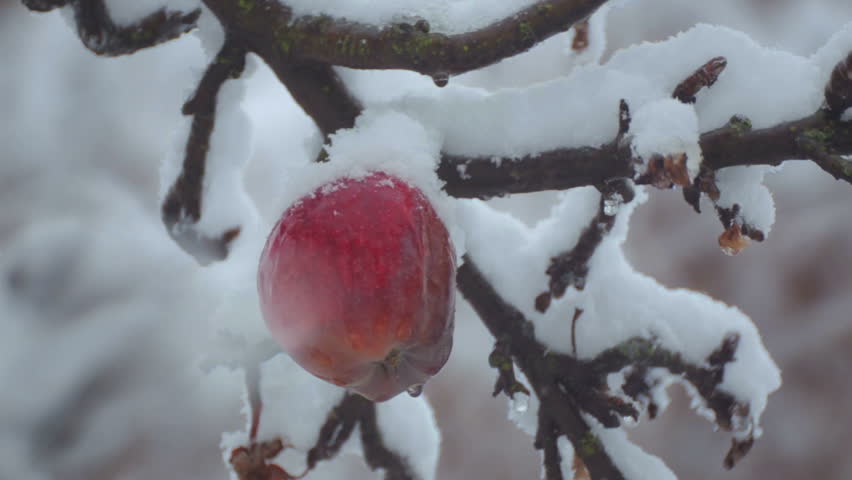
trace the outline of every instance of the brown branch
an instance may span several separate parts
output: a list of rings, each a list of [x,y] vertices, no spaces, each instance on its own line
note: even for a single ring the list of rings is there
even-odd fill
[[[385,444],[378,426],[376,416],[376,404],[359,395],[347,392],[340,403],[333,409],[320,431],[320,435],[316,445],[309,451],[307,459],[308,469],[313,469],[319,461],[330,459],[336,455],[351,435],[357,425],[360,429],[361,439],[365,459],[369,467],[373,470],[383,470],[386,480],[411,480],[415,477],[405,459],[398,454],[388,449]]]
[[[310,60],[322,63],[360,69],[403,69],[419,72],[439,79],[477,69],[521,53],[553,35],[567,30],[575,23],[590,15],[607,0],[542,0],[505,19],[475,31],[456,35],[448,35],[430,32],[427,23],[422,21],[415,24],[394,24],[384,28],[321,16],[293,18],[289,8],[274,0],[250,0],[242,3],[229,0],[204,0],[205,4],[222,20],[227,30],[253,39],[252,44],[274,45],[282,55],[301,60]]]
[[[226,29],[233,42],[258,55],[268,65],[298,104],[314,121],[326,142],[329,135],[342,128],[351,128],[362,109],[360,103],[352,96],[331,65],[295,57],[283,49],[276,37],[277,33],[268,31],[276,21],[289,22],[290,10],[276,1],[266,0],[244,2],[205,0],[206,4]]]
[[[69,2],[73,0],[22,0],[23,5],[27,8],[33,11],[42,12],[47,12],[53,10],[53,9],[62,7],[69,3]]]
[[[638,418],[639,413],[633,406],[609,394],[606,375],[630,368],[623,390],[626,394],[649,405],[650,392],[653,387],[646,375],[651,368],[664,368],[691,384],[716,416],[716,423],[722,429],[731,430],[748,417],[749,405],[738,402],[732,395],[719,389],[726,365],[733,361],[739,340],[738,334],[727,335],[702,365],[693,365],[683,359],[680,353],[664,349],[654,339],[632,338],[588,360],[579,360],[575,357],[551,352],[535,338],[533,325],[514,307],[501,298],[468,256],[458,271],[457,282],[460,290],[505,351],[524,373],[541,402],[539,413],[539,430],[536,436],[536,448],[544,449],[547,478],[561,478],[552,473],[554,467],[547,468],[548,461],[553,462],[553,448],[558,437],[565,434],[589,470],[592,479],[623,478],[578,412],[583,411],[593,416],[606,428],[617,428],[624,416]],[[734,442],[726,460],[742,458],[752,439]]]
[[[558,440],[560,433],[558,427],[543,409],[539,409],[537,430],[536,437],[534,444],[535,448],[543,451],[543,463],[546,480],[564,480],[561,469],[562,457],[558,449]]]
[[[720,56],[710,60],[703,65],[678,85],[674,91],[672,97],[684,103],[692,104],[696,102],[696,96],[698,92],[704,88],[712,86],[727,66],[727,60]]]
[[[360,103],[354,98],[331,66],[324,64],[309,62],[305,62],[294,64],[282,61],[268,63],[279,79],[302,109],[313,119],[327,144],[330,135],[340,129],[351,128],[355,125],[355,120],[362,110]]]
[[[545,448],[554,445],[558,436],[566,435],[584,461],[593,479],[619,480],[625,478],[599,443],[582,416],[574,401],[558,383],[558,373],[545,348],[535,337],[533,325],[516,309],[501,298],[467,255],[457,272],[457,284],[463,296],[468,300],[497,341],[507,344],[513,360],[524,373],[540,401],[540,408],[548,417],[543,424],[556,426],[551,431],[538,432],[536,445]]]
[[[633,178],[636,174],[629,146],[611,142],[600,147],[564,148],[518,158],[466,157],[447,154],[443,155],[437,173],[445,183],[445,191],[452,196],[460,198],[486,198],[507,194],[569,189],[581,186],[594,186],[613,178]],[[712,171],[734,166],[761,165],[778,165],[788,160],[809,159],[837,178],[852,183],[852,162],[842,156],[852,154],[852,122],[836,121],[821,111],[807,117],[760,130],[751,130],[749,123],[741,117],[735,117],[725,126],[702,134],[700,138],[704,167]],[[818,157],[798,139],[802,136],[815,138],[822,149],[833,154],[828,157]]]
[[[201,218],[202,204],[202,189],[211,137],[214,126],[218,93],[226,80],[239,77],[243,70],[245,62],[245,50],[235,44],[230,38],[226,38],[221,50],[208,67],[192,97],[184,105],[182,113],[193,117],[181,172],[169,190],[161,209],[162,218],[169,234],[181,247],[203,265],[226,258],[230,243],[238,236],[240,229],[236,227],[225,232],[218,238],[206,237],[193,228]]]
[[[734,426],[744,421],[749,415],[750,406],[738,401],[730,394],[718,389],[724,378],[724,370],[727,364],[734,360],[740,336],[734,333],[724,337],[719,347],[708,355],[705,366],[694,365],[684,361],[680,354],[663,349],[652,339],[633,338],[613,348],[603,352],[594,359],[584,363],[581,368],[605,378],[606,374],[620,371],[627,367],[633,368],[631,374],[625,379],[624,392],[636,400],[643,400],[647,403],[651,403],[649,391],[655,386],[649,383],[645,376],[649,368],[659,367],[664,368],[674,375],[682,375],[685,381],[691,384],[704,400],[706,406],[715,413],[715,424],[725,431],[733,430]],[[724,466],[729,469],[747,454],[753,443],[753,437],[749,434],[745,439],[732,439],[732,445],[723,462]],[[653,412],[649,409],[649,413],[652,417],[656,416],[656,406]]]
[[[529,389],[523,384],[517,380],[514,371],[514,365],[511,358],[511,352],[507,343],[498,340],[495,344],[494,348],[488,359],[489,365],[498,370],[498,375],[492,395],[494,398],[502,392],[508,397],[514,399],[514,395],[520,393],[530,396]]]
[[[363,397],[357,396],[365,406],[360,422],[361,440],[365,459],[369,467],[373,470],[383,470],[385,480],[413,480],[415,476],[407,462],[404,458],[389,449],[385,444],[378,426],[376,415],[376,405]]]
[[[630,146],[626,145],[616,148],[612,143],[599,147],[586,147],[558,149],[518,158],[468,157],[443,153],[437,172],[440,179],[445,182],[444,190],[451,196],[459,198],[487,198],[509,194],[526,193],[548,190],[561,190],[600,184],[611,178],[631,178],[635,172],[629,160],[631,156]]]
[[[368,401],[358,395],[346,393],[340,403],[330,412],[326,421],[320,430],[317,442],[307,455],[307,466],[309,470],[314,468],[318,462],[332,458],[337,455],[342,447],[349,438],[363,416],[365,410],[368,406]]]
[[[201,12],[200,8],[186,13],[161,9],[128,26],[119,26],[113,21],[103,0],[22,0],[25,6],[34,11],[44,12],[68,5],[74,9],[74,17],[80,39],[86,47],[97,55],[110,56],[125,55],[172,40],[194,29]]]
[[[280,439],[264,442],[255,442],[254,437],[250,437],[250,445],[236,448],[231,452],[230,463],[240,480],[289,480],[302,478],[315,468],[319,462],[335,457],[350,438],[356,427],[360,428],[361,442],[366,462],[372,470],[383,470],[386,480],[413,480],[415,476],[404,458],[386,447],[377,423],[375,404],[362,396],[346,392],[339,403],[332,409],[320,430],[316,444],[307,453],[306,470],[298,475],[293,475],[271,462],[282,450],[292,447]]]
[[[552,258],[546,272],[549,277],[549,290],[536,297],[535,302],[536,309],[542,313],[546,311],[552,298],[561,298],[568,287],[574,287],[578,290],[583,290],[588,272],[588,263],[605,236],[610,232],[615,223],[617,210],[620,205],[632,201],[634,197],[634,192],[630,184],[625,179],[617,179],[600,187],[601,195],[597,214],[591,219],[579,238],[574,247]]]
[[[852,52],[845,59],[838,63],[831,73],[830,78],[825,90],[825,109],[832,118],[839,119],[844,112],[852,106]]]

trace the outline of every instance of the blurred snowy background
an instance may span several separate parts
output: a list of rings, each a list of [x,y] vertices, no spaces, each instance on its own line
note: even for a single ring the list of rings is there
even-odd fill
[[[202,269],[176,247],[164,232],[158,213],[159,163],[171,144],[180,109],[205,61],[198,40],[192,35],[123,59],[100,59],[85,50],[59,14],[29,14],[17,0],[0,0],[0,386],[0,479],[225,479],[218,445],[221,432],[241,427],[239,393],[232,378],[199,378],[195,365],[209,338],[209,318],[255,311],[230,297],[255,287],[233,282],[253,265],[230,263]],[[819,478],[827,480],[852,478],[852,459],[846,452],[852,441],[852,384],[846,381],[852,361],[852,216],[852,188],[809,166],[795,164],[767,180],[776,197],[777,221],[770,238],[735,257],[725,257],[715,244],[721,227],[712,215],[696,216],[676,192],[651,191],[651,200],[634,215],[627,250],[636,267],[670,286],[686,286],[737,306],[751,316],[783,373],[784,385],[771,399],[763,420],[765,434],[748,457],[730,473],[721,469],[728,438],[691,413],[682,394],[663,416],[630,432],[648,451],[660,455],[682,479]],[[492,340],[463,300],[457,312],[456,347],[447,367],[426,388],[443,437],[437,478],[534,478],[541,466],[531,440],[506,420],[506,399],[490,397],[495,374],[486,366]],[[607,18],[605,58],[619,48],[645,40],[659,40],[698,23],[723,24],[749,33],[759,43],[807,56],[852,18],[852,5],[846,0],[719,0],[712,2],[677,0],[630,0],[611,10]],[[283,210],[278,189],[288,161],[304,160],[314,128],[264,66],[249,78],[246,109],[255,122],[255,154],[245,174],[245,184],[267,222]],[[490,86],[525,83],[550,74],[548,65],[527,61],[520,79],[501,66],[458,80]],[[531,222],[547,213],[552,195],[536,194],[495,201]],[[374,478],[357,459],[341,458],[312,474],[311,478]]]

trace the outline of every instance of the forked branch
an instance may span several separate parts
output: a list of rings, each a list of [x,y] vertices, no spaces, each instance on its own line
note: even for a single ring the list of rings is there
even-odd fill
[[[580,360],[572,356],[554,353],[536,339],[533,324],[518,310],[503,299],[480,271],[470,257],[466,256],[458,270],[457,281],[460,291],[510,358],[524,374],[540,401],[539,430],[536,436],[536,448],[543,449],[545,454],[545,471],[549,480],[563,479],[557,465],[559,451],[555,449],[557,438],[563,435],[569,439],[594,480],[624,478],[601,442],[581,415],[581,411],[592,416],[608,429],[618,427],[623,417],[639,418],[637,408],[608,391],[607,376],[612,373],[627,372],[622,390],[650,412],[650,391],[655,386],[647,375],[650,368],[664,368],[672,374],[681,376],[703,399],[706,406],[715,413],[717,426],[730,431],[745,420],[749,412],[749,405],[740,403],[731,394],[719,389],[727,364],[733,361],[739,340],[736,334],[726,336],[717,349],[709,354],[704,365],[695,365],[685,361],[679,353],[667,350],[652,338],[632,338],[588,360]],[[729,468],[747,452],[753,440],[749,437],[735,441],[724,462]]]

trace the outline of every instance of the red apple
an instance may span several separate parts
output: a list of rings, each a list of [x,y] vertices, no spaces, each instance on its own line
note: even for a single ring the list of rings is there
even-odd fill
[[[415,187],[380,171],[361,178],[346,178],[324,185],[286,210],[269,236],[260,260],[258,286],[262,312],[271,334],[297,363],[317,377],[354,391],[373,401],[384,401],[407,389],[416,393],[422,384],[442,368],[449,356],[452,345],[455,281],[455,256],[446,228],[423,193]]]

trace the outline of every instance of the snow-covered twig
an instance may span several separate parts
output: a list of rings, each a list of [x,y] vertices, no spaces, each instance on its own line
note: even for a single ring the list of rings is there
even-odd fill
[[[446,183],[446,191],[453,196],[463,198],[486,198],[508,194],[567,189],[583,186],[598,185],[612,178],[633,178],[636,174],[631,148],[614,140],[598,147],[563,148],[517,158],[469,157],[454,155],[444,155],[437,173]],[[736,115],[724,126],[701,134],[699,143],[703,156],[702,167],[707,170],[716,171],[727,167],[753,165],[779,165],[788,160],[809,159],[836,178],[852,184],[852,162],[846,156],[852,154],[852,122],[839,119],[828,110],[819,110],[811,115],[794,121],[781,123],[772,127],[754,130],[746,118]],[[639,179],[638,184],[653,183],[651,179]]]
[[[630,182],[624,179],[617,179],[599,187],[601,195],[598,212],[589,222],[574,246],[570,249],[552,258],[547,271],[549,278],[549,290],[537,296],[535,302],[537,310],[542,313],[546,311],[552,298],[560,298],[571,285],[581,291],[584,287],[588,270],[588,263],[603,239],[611,230],[615,223],[618,206],[633,200],[634,192]]]
[[[734,359],[740,336],[736,334],[726,336],[718,348],[709,354],[703,365],[690,364],[679,353],[662,348],[653,338],[633,338],[602,352],[588,361],[549,351],[535,337],[533,324],[517,309],[503,300],[470,258],[458,270],[459,289],[506,352],[524,374],[540,401],[536,447],[545,451],[545,470],[548,479],[562,479],[558,467],[560,459],[555,448],[557,438],[565,434],[594,479],[618,479],[624,477],[580,413],[587,413],[607,428],[619,427],[622,417],[639,418],[638,406],[644,407],[653,418],[655,407],[650,397],[653,381],[648,372],[654,368],[662,368],[691,385],[715,416],[716,425],[725,430],[732,430],[748,416],[749,406],[739,402],[730,394],[720,389],[726,365]],[[747,453],[754,440],[750,435],[735,439],[724,463],[729,469]],[[607,382],[607,375],[627,371],[622,391],[637,402],[634,406],[610,394]]]
[[[320,430],[319,438],[316,445],[308,453],[307,464],[309,469],[313,469],[319,461],[334,457],[353,432],[358,426],[365,460],[371,469],[384,471],[385,480],[411,480],[416,478],[405,460],[386,446],[377,422],[376,413],[376,405],[360,395],[347,393],[340,402],[330,413],[327,420]]]
[[[547,460],[553,465],[552,446],[558,436],[565,435],[575,445],[579,446],[594,435],[574,401],[558,384],[551,354],[547,356],[545,347],[535,338],[533,325],[515,308],[503,300],[469,257],[466,257],[463,264],[458,268],[457,283],[462,295],[468,300],[497,341],[506,343],[513,360],[524,373],[541,402],[539,414],[545,417],[540,419],[539,425],[550,425],[552,430],[538,436],[536,447],[551,451]],[[625,478],[605,450],[595,449],[578,450],[594,479],[619,480]],[[557,469],[549,468],[548,479],[562,478]]]
[[[87,48],[98,55],[111,56],[125,55],[172,40],[195,28],[202,10],[196,9],[187,13],[160,9],[129,25],[118,25],[113,21],[103,0],[23,0],[24,5],[32,10],[42,12],[69,5],[73,8],[79,37]]]
[[[592,218],[574,246],[551,259],[547,272],[550,279],[548,291],[537,296],[535,301],[536,309],[542,313],[546,311],[553,297],[560,298],[568,287],[573,286],[579,290],[583,289],[588,271],[588,263],[598,246],[614,225],[618,206],[633,200],[634,192],[630,181],[624,178],[618,178],[595,186],[602,192],[597,215]],[[713,85],[728,63],[724,57],[715,57],[707,62],[675,87],[672,97],[684,103],[694,103],[696,94],[702,89]],[[690,186],[690,180],[687,176],[680,182],[673,182],[671,168],[666,168],[666,161],[671,157],[656,156],[649,160],[648,170],[645,175],[638,178],[639,183],[662,184],[669,186],[673,183],[685,184],[683,189],[694,188],[700,194],[698,188]],[[622,99],[619,106],[618,132],[612,144],[616,149],[623,144],[623,140],[630,130],[631,116],[629,105]]]
[[[240,234],[239,227],[226,231],[219,238],[211,238],[192,228],[201,218],[202,191],[211,136],[214,128],[218,93],[227,79],[239,77],[244,69],[246,52],[243,48],[227,38],[220,51],[208,67],[192,97],[183,105],[182,114],[193,117],[180,174],[169,189],[162,206],[162,217],[169,233],[180,246],[202,264],[227,258],[229,244]]]

